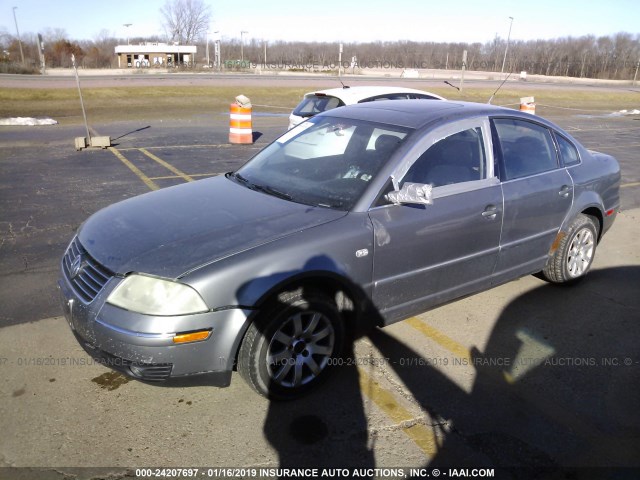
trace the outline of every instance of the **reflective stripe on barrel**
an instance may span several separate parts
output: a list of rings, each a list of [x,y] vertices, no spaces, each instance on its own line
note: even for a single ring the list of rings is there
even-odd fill
[[[251,108],[242,107],[236,103],[232,103],[230,106],[230,120],[229,143],[248,144],[253,143]]]

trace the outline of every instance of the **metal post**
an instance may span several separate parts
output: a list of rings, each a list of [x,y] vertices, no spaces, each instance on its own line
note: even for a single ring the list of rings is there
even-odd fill
[[[89,131],[87,119],[81,91],[80,82],[77,70],[75,59],[75,55],[72,53],[71,57],[78,89],[80,100],[84,121],[85,125],[87,138],[89,145],[91,145],[91,136]]]
[[[505,48],[505,52],[502,66],[501,73],[504,73],[504,69],[506,61],[509,44],[510,40],[510,36],[514,17],[509,17],[510,21],[510,25],[508,34],[507,43]]]
[[[129,27],[133,25],[130,23],[126,23],[122,25],[126,27],[127,27],[127,45],[128,45],[130,44],[129,39],[130,41],[129,34],[129,30],[128,26]]]
[[[636,65],[636,67],[633,82],[633,86],[637,85],[636,84],[636,81],[638,73],[638,70],[640,66],[640,59]]]
[[[244,46],[243,35],[246,33],[248,33],[248,31],[241,31],[241,62],[244,63],[243,44]]]
[[[38,47],[39,55],[41,66],[41,71],[42,75],[45,75],[46,65],[44,51],[44,44],[42,36],[39,32],[37,36],[38,38]]]
[[[339,78],[341,74],[342,62],[343,45],[341,42],[339,45],[339,59],[338,72],[338,76]]]
[[[18,40],[19,44],[19,48],[21,57],[21,62],[24,66],[24,57],[23,52],[20,35],[15,11],[18,7],[14,6],[13,9],[13,13],[16,30]]]
[[[464,74],[466,69],[467,57],[467,50],[463,50],[462,65],[461,78],[460,80],[459,91],[463,91]]]
[[[209,33],[207,30],[206,35],[206,57],[207,67],[210,67],[211,65],[210,66],[209,47]]]

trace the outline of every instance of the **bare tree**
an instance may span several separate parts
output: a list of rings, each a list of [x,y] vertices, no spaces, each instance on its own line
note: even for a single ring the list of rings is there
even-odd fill
[[[210,6],[204,4],[202,0],[168,0],[160,10],[164,18],[164,26],[167,34],[171,41],[175,41],[185,44],[190,44],[206,33],[211,20]]]

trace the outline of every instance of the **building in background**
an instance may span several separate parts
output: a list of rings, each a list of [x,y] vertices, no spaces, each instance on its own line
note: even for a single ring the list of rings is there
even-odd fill
[[[195,57],[197,50],[197,46],[171,44],[152,42],[133,45],[119,45],[115,47],[115,52],[118,58],[118,68],[146,68],[154,66],[162,67],[187,66],[193,66],[195,61]]]

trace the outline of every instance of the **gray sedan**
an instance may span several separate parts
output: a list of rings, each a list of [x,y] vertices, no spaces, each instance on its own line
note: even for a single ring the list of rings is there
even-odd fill
[[[351,337],[363,328],[391,324],[444,303],[535,272],[554,284],[582,280],[592,265],[597,245],[614,221],[619,205],[620,168],[614,157],[587,150],[562,129],[537,116],[488,105],[454,102],[420,102],[399,100],[353,105],[321,114],[282,135],[236,172],[139,196],[98,211],[83,224],[62,258],[59,284],[65,313],[74,334],[87,351],[108,365],[147,382],[204,374],[210,384],[228,385],[234,368],[259,394],[280,399],[297,397],[324,380]]]

